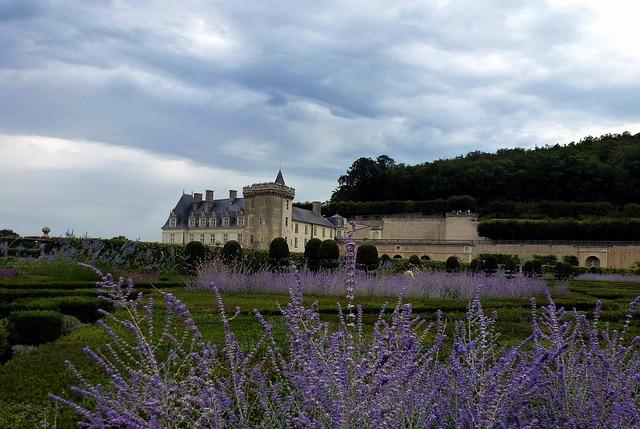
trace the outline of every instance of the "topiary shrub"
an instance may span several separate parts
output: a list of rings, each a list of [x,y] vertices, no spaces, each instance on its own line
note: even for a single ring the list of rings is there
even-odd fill
[[[204,261],[206,257],[206,246],[202,243],[198,241],[190,241],[185,247],[184,253],[185,255],[185,261],[187,273],[191,274],[195,272],[198,265]]]
[[[223,261],[230,263],[240,261],[242,256],[242,250],[241,246],[239,242],[235,240],[230,240],[225,243],[222,249],[222,253],[221,253]]]
[[[112,302],[97,298],[79,297],[66,297],[60,300],[57,306],[58,311],[66,315],[72,316],[84,323],[92,323],[99,319],[102,315],[97,311],[101,309],[108,312],[113,312],[113,306]]]
[[[540,260],[535,260],[531,261],[531,260],[525,262],[522,267],[522,271],[525,276],[530,277],[536,276],[541,274],[542,272],[542,264]]]
[[[9,315],[8,321],[9,341],[12,344],[31,345],[37,345],[57,339],[62,333],[64,316],[60,312],[50,311],[31,310],[14,312]]]
[[[497,260],[494,256],[490,255],[485,258],[485,259],[483,263],[483,270],[486,274],[490,275],[494,274],[497,270],[498,268],[498,264]]]
[[[482,268],[482,263],[480,259],[478,258],[473,258],[470,263],[469,270],[473,273],[479,272]]]
[[[460,263],[458,258],[455,256],[451,256],[449,257],[448,257],[445,263],[445,268],[446,272],[450,273],[458,271],[460,267]]]
[[[360,268],[366,271],[371,270],[375,270],[378,266],[379,262],[378,257],[378,250],[374,245],[370,244],[364,244],[359,246],[356,253],[356,265]]]
[[[0,319],[0,363],[3,363],[9,360],[11,356],[11,346],[9,342],[9,333],[7,327],[7,321],[4,319]]]
[[[566,280],[572,277],[573,272],[572,267],[570,264],[563,262],[556,262],[554,269],[554,275],[556,279],[561,280]]]
[[[318,269],[320,265],[321,256],[320,255],[320,249],[322,245],[322,241],[317,238],[311,238],[305,246],[304,257],[308,268],[314,271]]]
[[[289,262],[289,249],[287,241],[281,237],[277,237],[270,242],[269,253],[269,259],[272,266],[276,267],[280,267],[287,266]]]
[[[383,254],[380,258],[380,262],[383,264],[389,263],[392,259],[391,258],[388,254]]]
[[[421,262],[419,257],[416,255],[411,255],[409,258],[409,264],[413,265],[414,266],[419,267],[421,266]]]
[[[319,251],[321,261],[321,265],[325,268],[329,269],[333,269],[338,267],[339,252],[339,248],[337,242],[331,239],[326,240],[322,241]]]
[[[568,264],[572,266],[577,266],[579,265],[579,261],[577,257],[573,255],[568,255],[563,257],[563,262]]]

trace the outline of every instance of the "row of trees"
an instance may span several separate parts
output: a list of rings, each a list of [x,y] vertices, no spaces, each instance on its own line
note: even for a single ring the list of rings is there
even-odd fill
[[[331,201],[366,201],[443,200],[453,195],[472,195],[483,208],[490,202],[499,199],[523,202],[548,200],[593,202],[597,201],[610,202],[617,206],[640,200],[640,134],[606,134],[598,138],[586,137],[581,142],[530,149],[501,149],[494,153],[471,152],[465,156],[413,165],[398,164],[390,157],[382,155],[375,159],[359,158],[350,167],[347,172],[338,179],[338,187],[332,195]]]
[[[479,222],[478,235],[496,240],[564,240],[619,241],[640,241],[640,219],[597,219],[580,221],[573,219],[529,220],[502,220],[494,219]]]

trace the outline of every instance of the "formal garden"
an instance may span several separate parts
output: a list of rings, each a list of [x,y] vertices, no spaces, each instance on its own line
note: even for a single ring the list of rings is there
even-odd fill
[[[346,257],[340,257],[336,241],[310,240],[304,254],[290,254],[285,241],[275,239],[269,251],[247,251],[234,241],[214,250],[197,243],[181,246],[133,242],[121,238],[102,240],[67,238],[40,249],[5,250],[0,263],[0,427],[74,427],[78,421],[96,427],[637,427],[640,423],[638,403],[638,319],[640,277],[631,271],[591,270],[545,255],[526,262],[509,255],[483,255],[468,265],[451,258],[445,262],[383,258],[375,248],[346,242]]]

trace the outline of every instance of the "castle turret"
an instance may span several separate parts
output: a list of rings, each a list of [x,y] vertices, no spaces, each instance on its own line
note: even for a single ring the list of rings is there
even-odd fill
[[[245,201],[246,222],[243,247],[262,249],[268,249],[269,245],[274,238],[281,237],[290,240],[292,220],[292,205],[295,194],[295,188],[286,186],[280,170],[274,182],[258,183],[243,188],[243,194]]]

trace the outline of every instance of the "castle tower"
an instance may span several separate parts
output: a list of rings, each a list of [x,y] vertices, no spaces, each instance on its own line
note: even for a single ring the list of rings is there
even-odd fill
[[[254,184],[243,188],[243,195],[245,199],[245,206],[246,222],[242,245],[246,248],[263,249],[268,249],[273,238],[282,237],[290,241],[292,234],[292,205],[295,194],[295,188],[286,186],[280,170],[274,182]]]

